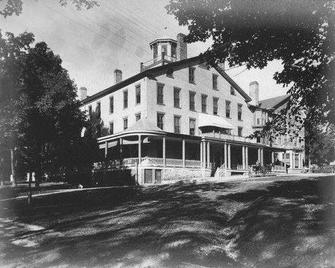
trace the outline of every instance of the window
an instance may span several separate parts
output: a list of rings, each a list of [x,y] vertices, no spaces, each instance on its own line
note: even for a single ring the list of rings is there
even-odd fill
[[[240,136],[242,136],[242,132],[243,128],[242,127],[238,127],[238,136],[242,137]]]
[[[101,116],[101,104],[99,101],[96,106],[96,112],[99,119]]]
[[[173,78],[173,69],[171,68],[169,69],[168,69],[166,74],[167,76],[168,77]]]
[[[174,118],[174,133],[180,134],[180,118],[182,117],[178,116],[175,115]]]
[[[195,72],[195,68],[194,67],[190,67],[189,70],[189,83],[195,83],[195,77],[194,76]]]
[[[233,86],[230,86],[230,93],[231,95],[235,95],[235,90]]]
[[[195,94],[197,93],[193,92],[190,91],[189,94],[189,106],[191,111],[195,111]]]
[[[162,45],[161,47],[161,51],[162,57],[163,57],[167,55],[167,45]]]
[[[242,120],[242,104],[238,104],[238,120]]]
[[[109,108],[111,115],[114,111],[114,99],[112,95],[109,99],[110,102],[109,105],[110,103]]]
[[[163,130],[164,126],[164,113],[157,113],[157,127],[158,127]]]
[[[257,125],[260,125],[260,118],[257,118]]]
[[[110,122],[109,127],[109,134],[114,134],[114,123],[112,122]]]
[[[216,97],[213,97],[213,113],[214,115],[218,115],[218,100],[220,100]]]
[[[124,109],[128,108],[128,90],[124,90],[126,91],[123,91],[123,107]]]
[[[226,117],[229,118],[230,118],[231,114],[231,106],[230,108],[231,102],[230,101],[226,101]]]
[[[218,75],[214,74],[212,76],[212,85],[214,90],[217,90],[218,88]]]
[[[172,42],[171,51],[171,56],[174,58],[176,58],[176,52],[177,44],[173,43]]]
[[[90,118],[92,115],[92,105],[89,105],[88,107],[88,111]]]
[[[162,104],[160,105],[164,104],[164,97],[163,92],[164,84],[158,83],[157,84],[157,104]]]
[[[201,109],[203,113],[206,113],[207,111],[207,95],[202,94],[201,97]]]
[[[141,118],[141,113],[136,113],[135,116],[136,121],[139,121]]]
[[[141,89],[140,85],[136,85],[135,89],[136,97],[136,104],[140,104],[141,102]]]
[[[190,135],[194,135],[193,136],[195,135],[195,130],[196,120],[192,118],[190,118],[189,121],[189,131]]]
[[[176,87],[174,87],[174,107],[176,108],[180,108],[180,93],[181,89]]]
[[[128,128],[128,118],[127,117],[123,118],[124,131],[125,130]]]
[[[153,58],[156,59],[158,55],[158,49],[157,44],[154,44],[153,47]]]

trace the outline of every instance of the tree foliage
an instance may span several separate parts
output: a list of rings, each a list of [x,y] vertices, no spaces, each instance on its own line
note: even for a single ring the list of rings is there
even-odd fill
[[[23,9],[23,4],[24,0],[3,0],[1,4],[3,5],[1,10],[0,11],[0,15],[4,16],[5,17],[13,15],[19,15],[22,13]],[[73,5],[79,10],[83,9],[81,8],[89,9],[95,6],[98,6],[98,2],[94,0],[58,0],[58,1],[61,6],[65,6],[69,3]],[[31,0],[26,0],[27,2]]]
[[[81,146],[84,141],[81,136],[82,128],[87,124],[85,114],[79,110],[80,102],[76,99],[77,89],[74,83],[70,78],[67,71],[62,66],[62,62],[59,56],[55,55],[45,42],[41,42],[33,45],[34,39],[33,34],[25,33],[15,37],[12,33],[5,36],[0,36],[1,47],[0,54],[0,97],[0,134],[2,138],[0,142],[3,149],[16,147],[26,171],[35,171],[38,176],[44,173],[55,173],[76,171],[82,167],[82,156],[86,155],[85,146]]]
[[[281,60],[284,69],[273,76],[276,82],[288,87],[290,98],[285,110],[276,115],[271,125],[268,129],[285,132],[293,125],[299,129],[306,127],[305,123],[309,122],[310,126],[314,125],[335,123],[335,86],[334,82],[335,70],[334,65],[335,51],[334,46],[335,6],[334,1],[328,0],[292,0],[274,1],[252,0],[203,0],[199,1],[177,0],[171,0],[166,10],[177,18],[180,25],[188,26],[189,33],[186,38],[187,42],[205,41],[211,38],[212,46],[204,54],[212,65],[226,61],[231,66],[245,65],[248,69],[265,67],[270,60]]]

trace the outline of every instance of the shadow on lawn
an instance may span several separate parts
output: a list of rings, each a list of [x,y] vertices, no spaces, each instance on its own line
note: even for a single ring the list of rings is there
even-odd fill
[[[139,189],[116,205],[112,198],[101,195],[99,209],[94,201],[87,211],[84,207],[73,207],[62,214],[62,209],[58,207],[48,213],[40,208],[37,216],[24,214],[19,221],[36,223],[36,218],[49,227],[40,231],[21,233],[16,236],[17,240],[32,240],[36,242],[35,247],[24,247],[7,243],[2,250],[5,262],[10,263],[15,259],[16,263],[44,266],[67,264],[81,266],[98,266],[129,265],[150,267],[165,266],[189,266],[193,264],[222,267],[299,267],[316,267],[316,264],[335,261],[330,259],[334,254],[334,230],[332,225],[334,218],[334,176],[318,180],[280,181],[268,184],[263,188],[240,191],[240,185],[235,183],[203,184],[178,184]]]

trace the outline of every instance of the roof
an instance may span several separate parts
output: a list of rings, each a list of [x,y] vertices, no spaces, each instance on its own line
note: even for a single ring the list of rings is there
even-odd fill
[[[228,122],[223,118],[218,116],[200,113],[199,114],[199,120],[198,127],[201,127],[212,126],[224,129],[232,129],[234,128],[233,125]]]
[[[280,96],[267,99],[260,101],[259,102],[259,107],[265,109],[275,109],[282,105],[286,102],[289,97],[289,95],[284,95]]]
[[[146,77],[151,77],[156,75],[169,69],[173,69],[178,68],[185,66],[185,67],[203,63],[205,62],[205,58],[201,55],[193,57],[163,65],[147,69],[114,85],[103,90],[81,101],[81,104],[85,104],[116,91],[117,90]],[[235,81],[231,78],[229,76],[223,69],[218,66],[213,67],[234,87],[236,91],[237,91],[244,97],[247,102],[251,101],[251,98],[243,91],[241,87],[237,85]]]
[[[138,120],[138,121],[127,129],[126,128],[125,132],[132,132],[134,131],[139,132],[160,132],[164,133],[164,131],[159,128],[153,123],[146,118],[145,118]]]

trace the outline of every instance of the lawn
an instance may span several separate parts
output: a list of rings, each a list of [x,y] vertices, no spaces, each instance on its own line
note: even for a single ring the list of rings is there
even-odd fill
[[[44,196],[35,199],[33,207],[28,209],[23,200],[0,202],[0,261],[3,266],[35,267],[68,266],[87,267],[246,267],[335,267],[335,176],[316,178],[287,178],[225,183],[183,184],[166,185],[144,188],[130,188],[108,189]]]

